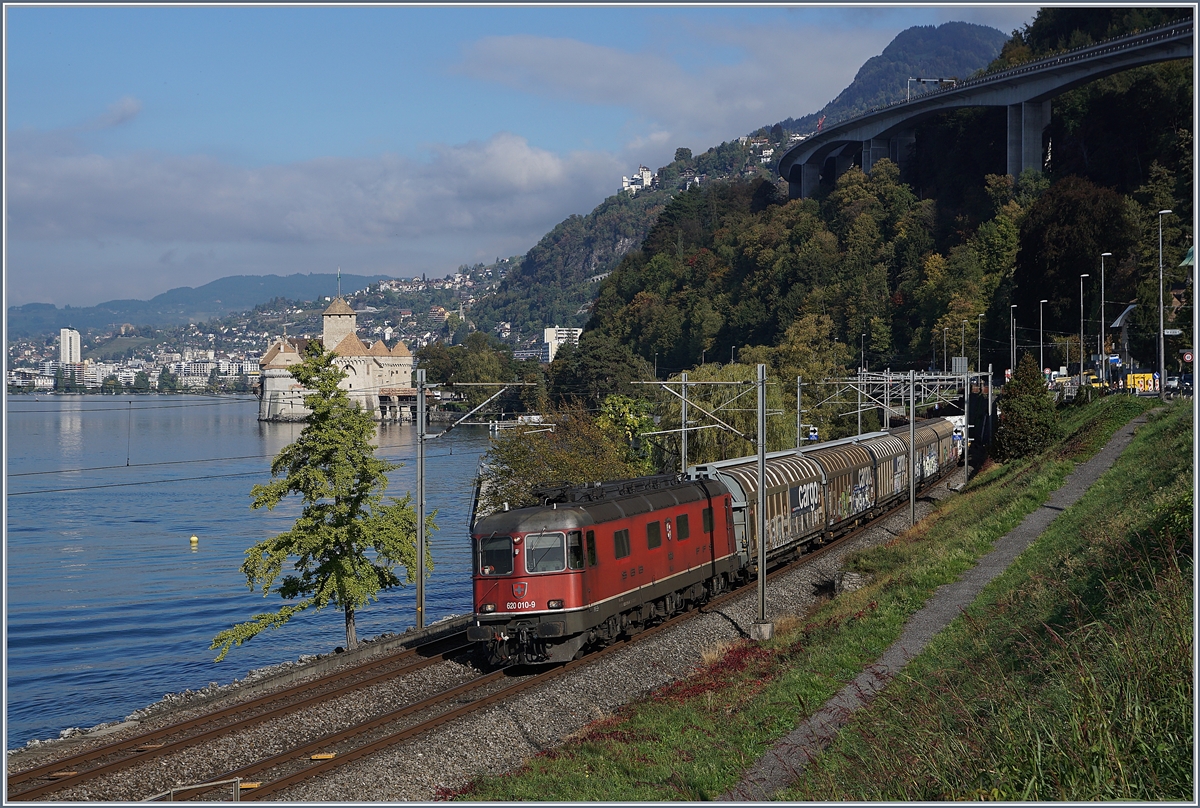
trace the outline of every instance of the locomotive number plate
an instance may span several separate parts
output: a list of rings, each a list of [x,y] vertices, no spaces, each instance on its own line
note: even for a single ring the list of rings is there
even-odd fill
[[[531,609],[537,606],[536,601],[512,601],[506,603],[506,607],[508,610],[523,609]]]

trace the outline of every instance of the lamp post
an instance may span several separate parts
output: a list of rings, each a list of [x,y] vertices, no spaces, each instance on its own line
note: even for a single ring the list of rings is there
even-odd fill
[[[948,327],[944,327],[943,332],[943,373],[948,373],[947,345]]]
[[[1107,387],[1107,368],[1108,364],[1104,344],[1107,327],[1105,313],[1105,276],[1104,257],[1111,257],[1111,252],[1101,253],[1101,267],[1102,271],[1101,276],[1102,281],[1101,286],[1101,314],[1098,341],[1099,346],[1098,353],[1101,363],[1101,381],[1103,386]]]
[[[965,318],[962,322],[962,330],[960,344],[961,354],[964,358],[966,357],[965,340],[965,333],[967,321]]]
[[[1088,274],[1081,274],[1080,279],[1080,287],[1081,291],[1080,298],[1080,353],[1079,384],[1081,388],[1083,384],[1083,375],[1084,327],[1084,279],[1091,276]]]
[[[1163,270],[1162,247],[1162,216],[1174,212],[1168,209],[1158,211],[1159,247],[1159,315],[1158,338],[1159,360],[1159,399],[1165,401],[1165,375],[1164,316]]]
[[[1010,370],[1015,370],[1016,354],[1015,329],[1015,313],[1016,303],[1010,306]]]
[[[1044,361],[1044,339],[1043,316],[1043,306],[1048,300],[1044,299],[1039,301],[1039,361],[1041,369],[1044,373],[1045,368]]]

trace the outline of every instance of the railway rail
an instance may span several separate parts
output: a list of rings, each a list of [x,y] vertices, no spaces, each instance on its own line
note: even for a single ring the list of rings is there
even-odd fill
[[[258,724],[344,694],[412,673],[469,650],[469,645],[458,636],[452,636],[391,654],[354,667],[331,673],[312,681],[299,684],[209,713],[9,775],[7,796],[11,800],[32,800],[95,780],[102,776],[203,743],[213,738]]]

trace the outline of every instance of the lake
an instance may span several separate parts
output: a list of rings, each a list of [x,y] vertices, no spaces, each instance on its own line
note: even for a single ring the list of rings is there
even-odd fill
[[[214,634],[259,612],[277,609],[284,601],[249,591],[240,569],[245,550],[259,540],[287,530],[299,511],[299,500],[292,496],[272,512],[250,510],[251,485],[268,481],[271,459],[300,433],[303,424],[259,423],[255,398],[188,396],[16,396],[7,397],[6,596],[7,747],[56,736],[61,729],[118,720],[170,693],[238,679],[253,669],[331,650],[344,642],[344,617],[339,609],[302,613],[281,629],[264,632],[215,665],[209,645]],[[437,511],[438,530],[430,539],[435,569],[426,584],[426,622],[472,611],[468,523],[477,461],[489,444],[486,427],[461,427],[427,444],[426,508]],[[359,638],[403,631],[415,623],[415,585],[386,592],[356,615]],[[400,497],[415,489],[416,429],[412,424],[386,424],[379,427],[379,456],[406,464],[391,474],[388,495]]]

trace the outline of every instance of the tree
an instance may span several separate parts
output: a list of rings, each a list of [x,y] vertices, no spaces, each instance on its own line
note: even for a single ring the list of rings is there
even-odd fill
[[[1059,427],[1053,401],[1048,394],[1043,377],[1036,362],[1030,354],[1024,354],[1021,358],[1015,373],[1002,390],[1001,405],[1002,416],[996,432],[993,445],[996,458],[1002,461],[1029,456],[1042,450],[1058,435]]]
[[[262,613],[217,634],[209,648],[222,648],[216,662],[224,658],[233,645],[240,645],[265,629],[279,627],[300,611],[334,605],[344,611],[347,649],[356,649],[355,613],[384,590],[414,579],[416,564],[416,519],[410,496],[384,503],[388,472],[398,467],[375,457],[371,441],[377,431],[371,417],[352,402],[338,385],[345,375],[333,364],[333,355],[313,339],[306,348],[304,361],[292,369],[292,375],[310,392],[303,400],[312,413],[298,439],[283,449],[271,465],[272,482],[252,488],[253,508],[273,508],[292,493],[302,497],[302,513],[290,530],[249,547],[242,569],[250,589],[261,589],[265,598],[274,591],[290,603],[274,613]],[[285,562],[293,556],[295,573],[279,579]],[[405,568],[404,581],[395,573],[398,564]],[[430,514],[426,528],[437,529]],[[432,570],[432,557],[427,555],[426,570]]]
[[[121,392],[122,386],[118,378],[115,374],[111,374],[102,381],[101,390],[101,394],[111,394],[115,395]]]
[[[138,371],[135,375],[132,386],[133,392],[144,393],[149,392],[150,388],[150,380],[148,374],[144,371]]]
[[[163,366],[158,379],[157,391],[161,393],[170,393],[177,392],[178,386],[178,376],[170,372],[167,366]]]
[[[485,514],[500,510],[506,502],[511,508],[537,504],[533,492],[536,487],[557,484],[575,484],[636,477],[645,473],[645,464],[633,456],[619,426],[610,419],[606,425],[593,418],[576,402],[557,409],[550,409],[544,415],[546,423],[509,429],[496,438],[485,456],[480,513]],[[625,408],[615,407],[611,415],[622,409],[632,409],[636,404]]]

